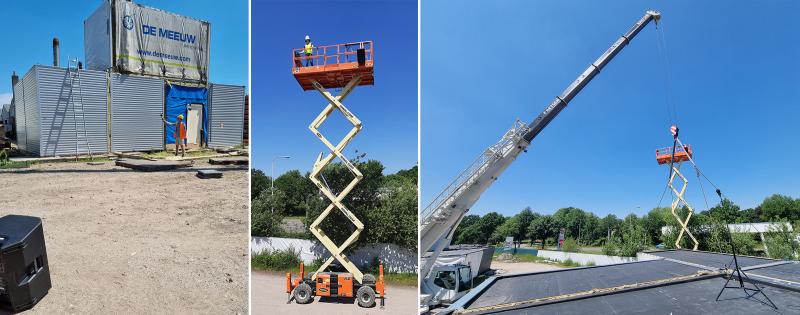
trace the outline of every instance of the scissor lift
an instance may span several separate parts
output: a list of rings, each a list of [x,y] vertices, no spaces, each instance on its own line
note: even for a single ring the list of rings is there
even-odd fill
[[[328,250],[331,255],[316,272],[304,275],[304,267],[301,262],[299,277],[294,282],[291,278],[291,273],[287,273],[286,293],[299,304],[310,303],[315,296],[356,298],[360,307],[371,307],[375,305],[376,292],[381,299],[381,306],[385,305],[385,289],[383,266],[379,266],[379,276],[377,280],[372,275],[364,274],[343,254],[346,248],[356,241],[364,228],[364,224],[341,202],[363,177],[362,173],[342,153],[345,147],[362,129],[362,122],[341,103],[359,85],[374,85],[373,62],[373,46],[371,41],[351,43],[316,47],[310,56],[306,56],[302,48],[293,50],[292,65],[292,72],[303,90],[316,89],[329,103],[308,127],[325,145],[330,151],[323,157],[322,152],[318,157],[309,176],[311,180],[331,202],[309,228],[311,232]],[[320,227],[325,218],[337,209],[357,228],[342,244],[336,245]],[[337,157],[351,171],[355,178],[337,195],[332,192],[321,176],[321,171]],[[334,146],[318,129],[335,110],[339,110],[353,126],[347,134]],[[329,268],[335,260],[348,272],[333,271]],[[334,97],[327,89],[341,89],[340,94]]]
[[[668,185],[673,195],[673,200],[671,204],[671,212],[680,225],[680,230],[675,242],[675,248],[682,249],[680,244],[685,232],[690,237],[693,242],[693,250],[697,250],[699,243],[687,227],[689,221],[693,214],[694,210],[691,205],[687,202],[684,195],[689,182],[680,171],[682,163],[687,161],[691,161],[693,155],[693,151],[691,145],[683,145],[677,136],[677,130],[674,126],[672,130],[676,146],[672,147],[661,148],[656,150],[656,160],[659,165],[670,165],[671,169]],[[680,217],[677,211],[682,204],[685,205],[688,211],[685,219]],[[677,190],[673,183],[678,176],[684,184]]]

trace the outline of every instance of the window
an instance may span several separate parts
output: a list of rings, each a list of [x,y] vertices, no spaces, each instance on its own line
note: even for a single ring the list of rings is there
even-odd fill
[[[455,275],[455,271],[439,271],[433,283],[440,287],[450,290],[455,289],[456,284]]]
[[[460,268],[459,269],[459,292],[465,291],[471,289],[471,271],[469,267],[462,267]]]

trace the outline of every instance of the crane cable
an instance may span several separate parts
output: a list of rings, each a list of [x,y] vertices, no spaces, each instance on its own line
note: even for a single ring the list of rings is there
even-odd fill
[[[659,56],[662,60],[662,64],[664,68],[662,72],[663,74],[665,89],[665,101],[667,109],[668,123],[671,125],[678,125],[678,117],[677,106],[672,95],[672,91],[673,89],[671,81],[670,64],[667,48],[667,44],[663,25],[660,23],[656,23],[657,37],[657,44]]]

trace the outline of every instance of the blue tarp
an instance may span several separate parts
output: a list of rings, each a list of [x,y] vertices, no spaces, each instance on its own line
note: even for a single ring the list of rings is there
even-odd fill
[[[189,105],[194,104],[203,104],[203,137],[207,142],[208,136],[208,88],[189,87],[176,85],[168,85],[166,96],[166,120],[173,123],[177,121],[177,116],[180,114],[187,118]],[[166,144],[175,144],[175,126],[170,126],[165,126]]]

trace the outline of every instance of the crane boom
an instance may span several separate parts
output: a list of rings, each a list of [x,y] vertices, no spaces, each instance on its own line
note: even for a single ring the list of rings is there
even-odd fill
[[[511,129],[505,133],[499,141],[488,148],[422,211],[420,225],[420,245],[421,253],[431,252],[420,269],[420,275],[424,278],[428,277],[436,259],[444,248],[450,244],[454,232],[466,213],[485,191],[520,154],[526,150],[530,143],[597,74],[607,64],[652,20],[659,21],[661,13],[649,9],[642,18],[595,61],[529,124],[517,121]]]

